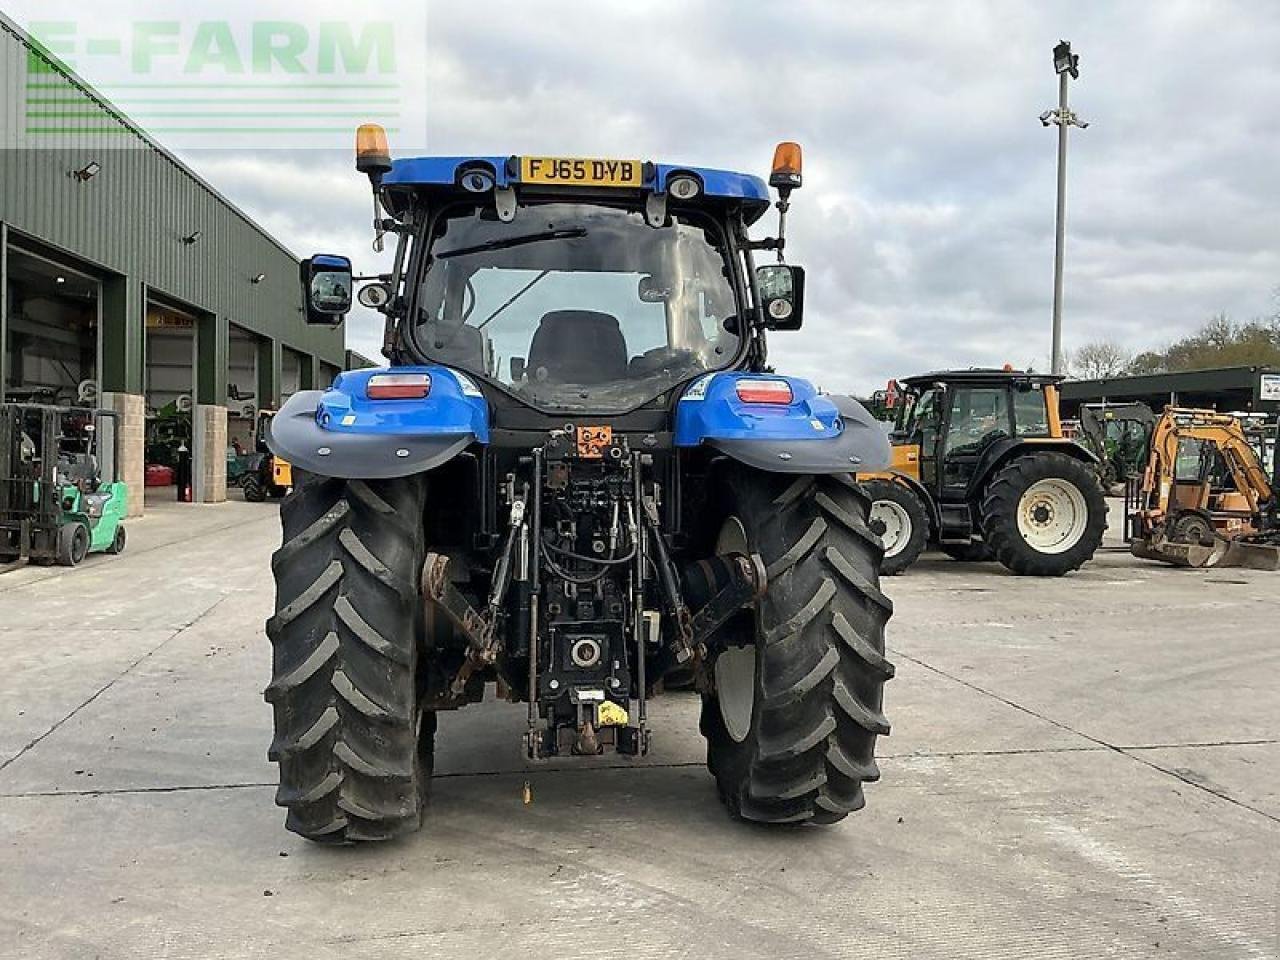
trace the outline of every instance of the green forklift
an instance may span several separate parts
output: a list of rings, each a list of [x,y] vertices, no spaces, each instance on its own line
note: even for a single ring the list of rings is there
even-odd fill
[[[91,552],[121,553],[126,543],[127,484],[116,479],[119,461],[119,414],[107,410],[37,404],[0,403],[0,565],[0,569],[20,563],[77,565]]]

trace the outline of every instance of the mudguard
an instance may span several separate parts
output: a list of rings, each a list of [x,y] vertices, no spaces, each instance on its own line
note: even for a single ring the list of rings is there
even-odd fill
[[[1095,466],[1100,462],[1094,453],[1075,441],[1058,437],[1011,438],[1007,437],[989,444],[980,456],[970,479],[966,496],[971,497],[985,485],[999,468],[1016,456],[1027,453],[1044,452],[1058,452]]]
[[[412,367],[374,368],[340,373],[329,390],[300,391],[291,397],[272,420],[268,444],[273,453],[303,470],[330,477],[380,479],[406,476],[438,467],[474,443],[489,442],[489,406],[477,385],[465,374],[440,365],[425,365]],[[431,377],[431,388],[426,398],[399,400],[370,400],[367,395],[368,379],[380,373],[425,373]]]
[[[861,404],[849,397],[819,394],[815,387],[803,379],[767,374],[727,372],[704,376],[692,384],[677,405],[675,437],[676,447],[710,446],[749,466],[770,472],[804,474],[835,474],[886,469],[891,462],[891,447],[885,430]],[[791,386],[791,403],[748,403],[738,397],[738,383],[756,381],[785,381]]]

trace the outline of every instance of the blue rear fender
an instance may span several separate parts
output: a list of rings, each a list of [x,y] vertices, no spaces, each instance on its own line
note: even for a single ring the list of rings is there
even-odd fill
[[[477,384],[465,374],[437,364],[405,367],[363,369],[341,373],[328,390],[301,391],[293,395],[273,419],[268,443],[272,452],[305,471],[332,477],[381,479],[404,476],[436,468],[475,443],[489,442],[489,406]],[[367,393],[370,378],[384,374],[427,374],[432,382],[426,398],[390,400],[370,400]]]
[[[891,463],[891,447],[884,429],[861,404],[849,397],[820,394],[810,382],[799,378],[767,374],[724,372],[705,376],[691,384],[677,405],[675,443],[679,447],[709,446],[757,469],[780,473],[837,474],[884,469]],[[791,402],[768,403],[748,402],[739,397],[739,383],[749,389],[753,381],[776,384],[784,381],[790,388]]]

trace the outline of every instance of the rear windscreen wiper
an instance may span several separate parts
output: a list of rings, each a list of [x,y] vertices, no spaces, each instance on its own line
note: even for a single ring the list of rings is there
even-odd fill
[[[571,229],[552,230],[539,233],[496,239],[472,246],[464,247],[434,254],[435,259],[444,259],[481,252],[504,249],[549,240],[582,238],[588,234],[585,228],[573,228]]]

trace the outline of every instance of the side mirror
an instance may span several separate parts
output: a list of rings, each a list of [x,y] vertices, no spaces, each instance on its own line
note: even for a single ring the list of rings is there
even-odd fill
[[[342,322],[352,305],[353,278],[351,260],[342,256],[318,254],[300,263],[300,271],[307,324],[335,326]]]
[[[756,279],[766,328],[776,330],[798,330],[802,327],[805,278],[805,273],[802,267],[783,264],[772,264],[758,267],[756,271]]]
[[[512,384],[521,382],[524,378],[526,373],[526,359],[522,357],[511,357],[509,363],[511,380]]]

